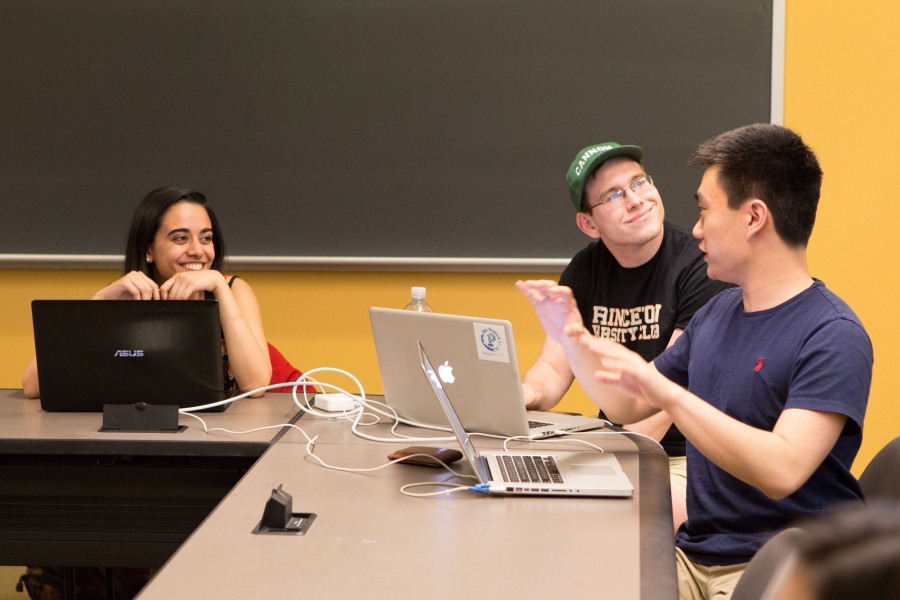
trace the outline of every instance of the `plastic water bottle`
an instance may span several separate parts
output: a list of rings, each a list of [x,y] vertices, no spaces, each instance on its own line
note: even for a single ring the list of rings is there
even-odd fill
[[[419,312],[434,312],[433,310],[427,302],[425,298],[426,294],[426,287],[411,287],[411,300],[404,308],[404,310],[409,310]]]

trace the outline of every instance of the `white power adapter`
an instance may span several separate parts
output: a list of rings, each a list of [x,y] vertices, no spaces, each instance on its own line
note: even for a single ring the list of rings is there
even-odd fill
[[[339,412],[349,410],[359,406],[359,401],[342,393],[319,393],[314,396],[314,404],[317,409],[330,412]]]

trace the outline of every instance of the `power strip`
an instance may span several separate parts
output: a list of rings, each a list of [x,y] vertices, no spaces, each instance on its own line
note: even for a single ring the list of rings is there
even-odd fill
[[[329,412],[340,412],[352,409],[360,405],[359,401],[342,393],[319,393],[314,396],[314,404],[317,409]]]

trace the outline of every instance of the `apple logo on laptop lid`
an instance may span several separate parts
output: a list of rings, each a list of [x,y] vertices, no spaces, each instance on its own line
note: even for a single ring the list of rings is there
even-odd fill
[[[453,367],[449,365],[449,361],[444,361],[444,363],[438,367],[438,373],[441,380],[445,383],[450,384],[454,383],[455,379],[453,372]]]

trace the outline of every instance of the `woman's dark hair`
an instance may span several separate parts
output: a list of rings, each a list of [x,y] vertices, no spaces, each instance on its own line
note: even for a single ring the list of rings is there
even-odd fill
[[[125,255],[124,272],[140,271],[152,279],[156,276],[155,266],[147,261],[147,252],[152,244],[165,213],[174,205],[180,202],[191,202],[204,207],[209,217],[212,229],[215,256],[211,268],[221,272],[225,257],[224,240],[214,211],[207,204],[206,197],[201,193],[192,190],[169,187],[154,189],[144,197],[135,210],[129,231]]]

